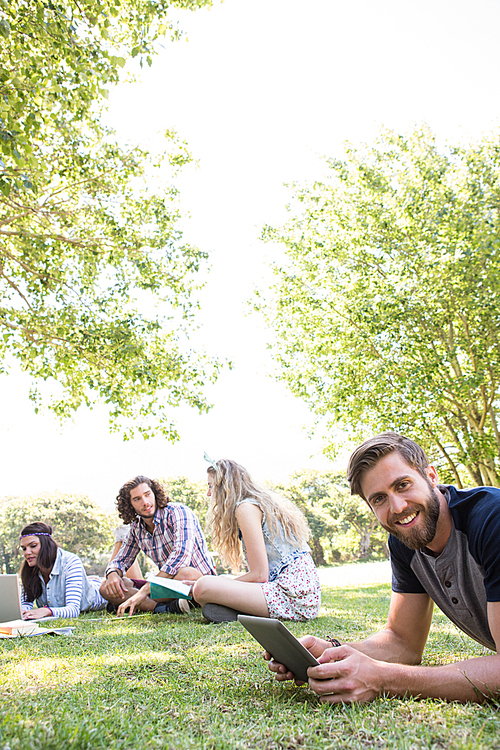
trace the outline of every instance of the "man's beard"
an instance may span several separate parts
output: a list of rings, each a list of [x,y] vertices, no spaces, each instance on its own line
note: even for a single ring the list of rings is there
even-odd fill
[[[156,512],[155,509],[153,509],[151,510],[146,512],[140,513],[138,511],[137,516],[139,517],[148,519],[154,516]]]
[[[440,512],[440,504],[438,495],[428,480],[427,481],[429,491],[427,497],[428,501],[427,506],[417,504],[411,509],[414,511],[419,511],[420,526],[403,531],[400,526],[390,526],[382,525],[389,533],[396,537],[407,547],[415,550],[424,548],[431,543],[435,536]],[[408,513],[399,515],[405,517]]]

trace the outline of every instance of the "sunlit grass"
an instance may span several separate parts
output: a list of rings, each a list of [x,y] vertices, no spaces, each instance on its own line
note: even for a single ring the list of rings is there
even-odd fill
[[[216,627],[206,623],[198,612],[189,617],[147,616],[121,620],[112,617],[81,616],[72,637],[27,638],[1,642],[0,653],[0,750],[130,748],[145,750],[157,748],[262,748],[266,750],[302,748],[405,748],[500,748],[500,715],[495,706],[450,704],[440,701],[405,699],[380,699],[362,706],[323,706],[308,689],[275,683],[261,657],[261,648],[237,622]],[[385,624],[390,591],[386,584],[324,591],[322,611],[314,623],[289,624],[295,634],[337,635],[341,640],[362,638]],[[436,612],[424,663],[437,664],[480,655],[487,652],[461,633],[441,614]]]

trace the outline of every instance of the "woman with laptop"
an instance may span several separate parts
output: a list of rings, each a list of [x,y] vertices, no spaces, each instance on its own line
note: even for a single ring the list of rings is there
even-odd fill
[[[208,621],[219,622],[236,620],[238,613],[290,620],[307,620],[315,618],[319,612],[321,592],[317,572],[307,542],[309,531],[305,517],[299,509],[285,498],[271,494],[255,484],[246,469],[232,460],[224,459],[211,462],[208,472],[208,492],[212,522],[212,542],[228,567],[239,569],[245,552],[248,572],[234,578],[226,576],[203,576],[193,585],[192,596],[203,607],[202,612]]]
[[[97,577],[88,578],[81,560],[78,556],[59,547],[52,537],[52,527],[42,522],[35,522],[24,527],[20,536],[20,543],[24,558],[20,573],[22,586],[21,599],[24,619],[38,619],[46,617],[68,618],[77,617],[81,612],[103,609],[107,604],[98,591],[104,579]],[[36,600],[37,608],[32,608]]]

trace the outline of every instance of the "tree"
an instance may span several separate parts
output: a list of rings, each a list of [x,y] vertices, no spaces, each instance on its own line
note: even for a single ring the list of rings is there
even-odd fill
[[[307,520],[311,533],[310,545],[315,565],[325,565],[336,561],[364,557],[373,553],[388,556],[388,550],[385,542],[387,534],[378,527],[376,518],[365,502],[356,497],[351,497],[345,476],[331,472],[323,472],[307,470],[294,473],[285,485],[273,485],[273,490],[285,496],[297,505],[303,512]]]
[[[332,487],[333,477],[330,473],[322,473],[315,471],[294,472],[287,484],[271,485],[274,491],[286,497],[299,507],[304,514],[310,528],[311,536],[309,543],[314,561],[316,565],[326,565],[328,561],[328,553],[325,548],[334,533],[334,523],[329,511],[324,506],[324,501],[329,498]]]
[[[110,552],[113,545],[113,536],[111,530],[113,526],[113,517],[102,512],[97,505],[84,495],[57,493],[28,497],[0,498],[0,573],[17,573],[22,561],[19,546],[19,537],[21,529],[26,525],[35,521],[47,522],[52,528],[54,538],[61,547],[82,557],[87,561],[96,559],[101,552]]]
[[[125,436],[140,432],[147,436],[159,431],[173,440],[177,435],[170,417],[171,408],[184,401],[203,412],[209,407],[201,392],[206,380],[216,378],[218,364],[189,350],[188,336],[197,302],[193,292],[207,254],[181,241],[176,188],[164,180],[191,159],[184,143],[167,131],[165,153],[159,156],[119,145],[113,132],[102,125],[101,117],[108,86],[115,85],[128,56],[150,64],[158,41],[168,33],[175,38],[180,33],[166,17],[172,7],[196,9],[210,0],[79,0],[0,0],[0,236],[0,354],[7,369],[6,357],[16,357],[37,382],[50,381],[53,393],[43,398],[60,417],[67,417],[81,405],[99,401],[110,406],[110,422],[115,428],[124,420],[135,420]],[[42,397],[35,387],[32,396],[38,406]]]
[[[473,145],[442,146],[425,126],[405,136],[385,131],[372,147],[356,148],[348,146],[343,160],[328,159],[328,179],[311,185],[295,186],[290,222],[280,229],[266,228],[263,237],[285,244],[287,262],[275,268],[277,279],[273,296],[263,306],[276,335],[274,347],[282,378],[333,431],[342,428],[356,442],[382,430],[395,429],[419,441],[432,456],[438,455],[441,475],[461,486],[466,475],[476,484],[500,485],[500,431],[498,420],[500,377],[500,140],[497,134]],[[339,442],[330,439],[328,449],[334,454]]]
[[[374,514],[365,501],[356,496],[351,496],[347,488],[347,483],[344,478],[345,493],[339,493],[333,502],[325,504],[336,520],[334,527],[345,534],[350,526],[356,533],[356,540],[357,544],[356,557],[365,558],[372,554],[382,553],[383,557],[389,558],[389,551],[387,543],[387,533],[380,527]]]
[[[208,508],[207,484],[203,482],[194,482],[185,477],[171,477],[167,478],[161,478],[160,481],[173,501],[187,505],[197,516],[203,529],[205,530],[206,520]]]

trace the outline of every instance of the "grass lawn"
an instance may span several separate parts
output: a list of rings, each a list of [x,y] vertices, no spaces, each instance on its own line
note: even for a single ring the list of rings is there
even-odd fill
[[[191,616],[143,615],[125,620],[95,613],[64,624],[77,625],[72,637],[52,636],[0,641],[0,750],[131,748],[146,750],[157,748],[324,748],[500,748],[500,707],[450,704],[435,700],[381,699],[362,706],[323,706],[307,688],[275,683],[260,656],[262,649],[237,622],[216,626],[206,623],[198,612]],[[297,636],[311,632],[325,636],[332,633],[342,640],[362,638],[384,625],[390,593],[388,584],[324,590],[321,617],[309,624],[288,624]],[[488,653],[436,612],[425,656],[425,664],[438,664]]]

